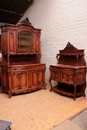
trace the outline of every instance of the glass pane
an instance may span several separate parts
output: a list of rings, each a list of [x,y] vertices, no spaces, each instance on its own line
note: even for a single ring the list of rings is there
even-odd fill
[[[19,33],[18,34],[18,50],[21,51],[26,51],[24,50],[31,51],[33,49],[32,38],[32,33],[31,33],[27,31],[23,31]]]

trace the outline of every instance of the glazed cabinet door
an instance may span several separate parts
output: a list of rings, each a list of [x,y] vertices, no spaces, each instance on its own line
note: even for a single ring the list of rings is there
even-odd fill
[[[30,54],[34,53],[35,49],[34,51],[34,36],[32,32],[33,31],[26,30],[22,30],[17,33],[17,38],[18,40],[16,46],[17,44],[17,53],[32,53]]]
[[[28,87],[27,78],[27,73],[25,70],[24,72],[22,71],[18,72],[10,72],[9,75],[9,97],[11,97],[12,93],[16,94],[19,93],[23,93],[28,91]]]

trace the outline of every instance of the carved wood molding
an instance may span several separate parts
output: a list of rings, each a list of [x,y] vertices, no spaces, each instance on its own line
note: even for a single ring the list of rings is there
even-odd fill
[[[32,26],[33,27],[31,23],[28,18],[27,16],[25,20],[24,18],[24,20],[20,22],[23,26]]]

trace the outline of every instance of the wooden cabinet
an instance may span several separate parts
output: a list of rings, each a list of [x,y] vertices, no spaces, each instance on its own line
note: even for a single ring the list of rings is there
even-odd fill
[[[0,52],[1,50],[1,34],[0,36]]]
[[[46,84],[45,83],[45,71],[46,69],[45,64],[31,64],[27,65],[10,65],[12,66],[8,68],[8,67],[3,66],[2,69],[2,73],[3,71],[2,76],[3,77],[2,80],[3,92],[9,93],[9,97],[11,97],[12,94],[15,94],[28,92],[42,88],[45,88]]]
[[[64,50],[60,50],[60,52],[61,53],[57,54],[56,59],[57,57],[58,64],[54,65],[50,65],[50,69],[49,67],[50,72],[50,76],[49,81],[51,86],[51,90],[53,90],[59,93],[64,95],[73,96],[73,97],[75,101],[76,97],[81,96],[85,96],[86,83],[86,63],[84,57],[84,50],[79,50],[69,43],[68,43],[66,47],[65,46]],[[51,81],[53,80],[58,82],[58,85],[53,87]]]
[[[1,44],[1,34],[0,37],[0,93],[2,89],[1,86],[1,67],[2,57]]]
[[[2,51],[3,55],[12,54],[34,54],[38,57],[39,63],[40,61],[41,56],[40,47],[40,41],[41,29],[37,29],[32,26],[28,19],[26,19],[26,20],[17,25],[7,25],[3,27],[2,28],[2,32],[1,36],[2,42],[3,43],[2,46]]]
[[[2,45],[2,92],[9,93],[9,97],[13,96],[12,95],[12,94],[16,94],[28,92],[43,88],[47,89],[46,88],[45,77],[45,72],[46,68],[45,64],[41,63],[40,61],[41,57],[40,44],[40,39],[41,29],[37,29],[32,26],[27,17],[26,19],[21,22],[20,24],[16,25],[7,25],[2,27],[2,33],[1,37]]]

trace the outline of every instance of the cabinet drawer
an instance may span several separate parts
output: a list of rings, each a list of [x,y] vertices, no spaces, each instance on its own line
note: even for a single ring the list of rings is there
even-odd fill
[[[35,66],[34,67],[34,68],[38,69],[42,68],[40,69],[45,68],[45,65],[37,65]]]
[[[68,83],[69,84],[73,84],[74,82],[74,70],[72,69],[67,68],[63,68],[62,70],[61,68],[61,82]]]
[[[50,66],[49,70],[52,71],[57,72],[61,70],[59,67],[51,66]]]
[[[30,64],[32,65],[28,65],[27,68],[30,69],[36,69],[45,68],[45,64]]]
[[[15,71],[13,70],[17,71],[16,70],[18,71],[23,70],[27,70],[27,67],[22,67],[18,66],[20,67],[11,67],[10,70],[13,71],[11,70]]]
[[[74,82],[74,77],[73,73],[61,73],[61,82],[68,83],[69,84],[73,84]]]
[[[50,74],[51,79],[53,80],[60,81],[60,71],[59,73],[55,71],[51,71]]]

